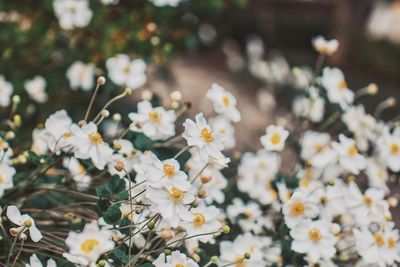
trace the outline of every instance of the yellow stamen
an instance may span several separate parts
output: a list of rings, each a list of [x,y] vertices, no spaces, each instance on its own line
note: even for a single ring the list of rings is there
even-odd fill
[[[387,242],[388,247],[392,249],[393,249],[397,247],[397,243],[395,239],[396,238],[390,237],[388,237]]]
[[[195,213],[193,221],[194,226],[199,227],[205,224],[206,222],[205,216],[201,213]]]
[[[315,241],[313,242],[317,242],[321,240],[322,238],[321,231],[316,228],[312,228],[309,232],[309,236],[310,240]]]
[[[302,202],[295,202],[297,203],[293,203],[290,209],[290,211],[291,215],[296,217],[300,216],[304,213],[305,209],[304,203]]]
[[[341,90],[345,90],[348,89],[348,86],[345,80],[341,80],[338,84],[338,88]]]
[[[396,154],[400,153],[400,146],[394,143],[392,143],[390,148],[391,154]]]
[[[223,99],[223,103],[226,107],[227,106],[230,104],[230,101],[228,97],[226,96],[224,96]]]
[[[385,243],[385,241],[383,237],[380,233],[378,233],[378,232],[374,234],[374,238],[376,245],[380,247],[384,245]]]
[[[347,152],[348,156],[353,157],[357,155],[358,153],[358,151],[356,147],[354,146],[350,146],[352,147],[349,147]]]
[[[371,197],[367,196],[364,196],[363,201],[366,206],[371,207],[372,203],[373,202]]]
[[[148,115],[149,119],[152,123],[159,123],[161,121],[162,115],[161,113],[155,110],[151,110],[153,111],[150,111]]]
[[[5,181],[4,177],[0,174],[0,185],[5,183]]]
[[[168,177],[168,178],[172,178],[176,173],[176,172],[173,166],[169,164],[164,164],[163,167],[164,175]]]
[[[280,143],[281,141],[281,135],[277,133],[276,133],[272,135],[270,139],[271,143],[274,145],[276,145]]]
[[[67,138],[72,137],[72,133],[68,132],[67,132],[63,134],[63,138]]]
[[[183,201],[182,200],[184,196],[184,192],[175,187],[174,186],[171,190],[171,196],[172,200],[176,201],[177,202]]]
[[[95,134],[90,134],[89,137],[91,143],[94,144],[102,144],[104,142],[102,137],[100,133],[93,133]]]
[[[98,240],[94,239],[86,239],[81,245],[81,249],[85,254],[89,254],[95,247],[99,246],[100,242]]]
[[[201,136],[206,143],[210,143],[214,141],[214,136],[212,132],[212,131],[207,128],[203,128],[201,131]]]

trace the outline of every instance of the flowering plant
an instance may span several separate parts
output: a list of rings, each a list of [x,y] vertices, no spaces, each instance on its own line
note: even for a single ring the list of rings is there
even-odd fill
[[[210,115],[198,114],[193,118],[183,118],[191,105],[183,102],[181,93],[175,91],[164,105],[148,91],[142,94],[142,100],[126,114],[109,113],[115,102],[134,94],[147,80],[144,61],[121,54],[107,58],[106,73],[111,80],[125,89],[94,112],[98,95],[107,80],[101,75],[95,82],[69,69],[71,88],[94,89],[86,110],[80,110],[80,117],[72,118],[64,108],[53,112],[32,131],[32,141],[28,146],[23,142],[24,122],[32,114],[24,111],[19,95],[12,96],[12,84],[4,79],[0,80],[0,102],[3,109],[0,136],[0,203],[2,208],[0,257],[2,266],[90,266],[284,266],[293,265],[348,266],[393,265],[399,262],[399,232],[395,229],[389,207],[396,206],[396,198],[389,196],[388,181],[400,171],[400,127],[394,122],[383,122],[378,115],[393,102],[379,105],[375,117],[366,113],[357,98],[363,94],[376,92],[377,87],[372,85],[355,93],[349,87],[340,69],[326,67],[320,72],[325,57],[334,53],[338,46],[337,41],[327,41],[320,37],[312,43],[321,56],[316,70],[303,88],[302,95],[294,100],[294,113],[301,121],[294,128],[284,122],[266,126],[266,133],[259,140],[262,148],[256,152],[230,153],[235,144],[234,124],[242,119],[234,96],[218,84],[212,84],[206,95],[215,111]],[[344,122],[347,130],[333,131],[332,124]],[[266,66],[260,58],[253,57],[251,63]],[[39,79],[29,82],[33,88],[41,84]],[[266,72],[253,66],[260,78]],[[77,63],[76,68],[91,68]]]

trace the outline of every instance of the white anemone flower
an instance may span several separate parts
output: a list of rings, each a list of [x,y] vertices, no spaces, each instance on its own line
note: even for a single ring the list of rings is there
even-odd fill
[[[153,261],[153,265],[157,267],[198,267],[199,265],[194,261],[188,257],[186,255],[175,250],[170,254],[172,255],[166,255],[163,253],[159,255],[157,259]]]
[[[93,13],[89,6],[89,0],[56,0],[53,2],[53,6],[55,14],[59,21],[60,26],[62,29],[69,30],[76,28],[81,28],[86,26],[90,23]]]
[[[346,109],[349,105],[353,103],[354,97],[354,92],[349,89],[344,76],[343,72],[337,68],[333,68],[325,67],[323,70],[323,74],[321,80],[323,87],[327,90],[328,98],[330,102],[339,104],[342,109]]]
[[[113,153],[113,149],[104,141],[102,135],[98,132],[97,125],[92,122],[86,124],[80,127],[74,123],[70,128],[72,135],[70,138],[70,143],[74,146],[75,157],[81,159],[91,159],[96,168],[102,170],[105,166],[111,157]]]
[[[229,149],[234,148],[236,143],[235,136],[235,130],[233,126],[230,121],[223,116],[216,116],[218,117],[211,118],[209,121],[210,125],[213,130],[213,131],[218,132],[224,136],[224,149]]]
[[[337,50],[339,46],[339,42],[335,39],[328,40],[326,39],[322,36],[317,36],[312,39],[312,44],[315,50],[319,53],[323,55],[330,56],[337,51]]]
[[[45,133],[47,141],[48,148],[52,151],[57,153],[61,150],[65,150],[69,143],[68,142],[71,136],[70,129],[69,129],[72,124],[72,120],[69,116],[65,110],[59,110],[48,117],[45,123]]]
[[[45,90],[47,82],[46,81],[42,76],[36,76],[32,79],[24,82],[24,87],[30,98],[39,103],[43,103],[47,101],[48,97],[48,96]]]
[[[382,160],[382,162],[385,162],[389,169],[393,171],[394,172],[399,172],[400,170],[400,127],[394,130],[392,134],[386,132],[379,138],[377,143],[380,157]]]
[[[115,245],[112,239],[113,232],[105,228],[100,229],[96,222],[85,225],[83,231],[78,233],[76,232],[69,232],[68,236],[65,241],[66,244],[69,249],[69,253],[64,253],[63,256],[68,260],[73,263],[80,265],[89,266],[96,266],[97,261],[101,255],[113,249]]]
[[[15,168],[14,168],[7,163],[0,160],[0,198],[4,195],[4,191],[8,189],[13,188],[14,184],[13,183],[13,179],[12,179],[16,172]]]
[[[86,64],[80,61],[75,61],[68,69],[66,73],[66,75],[69,81],[70,86],[72,90],[76,90],[80,88],[84,91],[88,91],[94,89],[95,65],[91,63]]]
[[[338,155],[338,159],[340,164],[345,170],[350,172],[356,175],[360,173],[366,166],[366,160],[364,156],[360,154],[353,139],[349,138],[342,134],[339,134],[339,143],[335,141],[332,145]]]
[[[73,157],[69,157],[71,158],[64,158],[63,161],[63,166],[68,169],[71,175],[77,186],[78,190],[82,191],[88,189],[90,185],[92,180],[90,176],[91,175],[88,175],[86,170],[84,166],[75,158]]]
[[[113,57],[107,59],[106,63],[106,67],[110,78],[116,85],[125,86],[129,87],[133,89],[137,89],[146,83],[147,77],[145,73],[146,69],[146,63],[141,59],[137,59],[131,60],[128,55],[122,54],[118,54]]]
[[[208,91],[206,96],[213,102],[213,106],[216,113],[220,114],[233,122],[239,122],[241,118],[240,114],[236,107],[237,102],[235,97],[231,93],[227,91],[220,85],[214,83]]]
[[[33,254],[30,258],[29,260],[29,264],[26,264],[25,267],[43,267],[43,265],[40,261],[36,254]],[[53,259],[49,259],[46,264],[46,267],[55,267],[57,266],[55,261]]]
[[[13,86],[10,82],[6,81],[4,76],[2,75],[0,75],[0,107],[5,107],[9,106],[10,102],[10,99],[13,92]]]
[[[262,136],[261,136],[260,140],[265,149],[269,151],[282,151],[284,147],[286,139],[288,138],[289,134],[290,133],[281,126],[273,125],[271,125],[266,128],[266,134]]]
[[[42,238],[43,237],[40,231],[38,230],[32,217],[27,214],[22,215],[17,207],[12,205],[7,207],[7,218],[13,223],[19,226],[17,227],[11,228],[10,231],[11,235],[16,236],[17,236],[26,231],[29,230],[29,235],[33,242],[39,242]]]
[[[301,140],[301,158],[314,167],[320,168],[324,168],[329,164],[333,162],[336,156],[336,152],[332,149],[331,144],[331,140],[330,135],[326,133],[322,133],[311,131],[306,131],[303,136]]]
[[[286,202],[283,206],[283,213],[286,225],[290,228],[294,228],[299,225],[305,220],[313,218],[318,215],[318,208],[315,202],[311,198],[307,198],[301,191],[295,191],[289,201]]]
[[[153,140],[161,140],[166,139],[175,135],[175,124],[176,116],[175,111],[171,110],[166,110],[162,107],[153,107],[149,101],[142,101],[138,103],[138,108],[137,113],[129,113],[129,117],[132,122],[130,126],[130,130],[133,131],[143,132],[146,136]]]

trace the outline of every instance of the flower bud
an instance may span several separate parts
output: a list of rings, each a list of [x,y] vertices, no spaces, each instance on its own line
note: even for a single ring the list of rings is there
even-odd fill
[[[173,91],[170,95],[171,99],[175,101],[180,101],[182,99],[182,95],[180,91],[176,90],[177,91]]]
[[[146,100],[150,101],[153,97],[153,93],[149,90],[144,90],[141,95],[142,100]]]
[[[378,90],[378,86],[374,83],[370,83],[367,87],[368,94],[373,95],[377,94]]]
[[[22,122],[22,119],[20,115],[17,114],[13,116],[13,122],[16,127],[17,127],[21,126]]]
[[[167,240],[173,238],[175,235],[173,231],[171,230],[166,230],[168,229],[164,230],[161,232],[160,236],[162,239]]]
[[[172,253],[173,252],[169,249],[165,249],[164,252],[165,255],[171,255]]]
[[[114,149],[117,151],[119,151],[122,147],[121,143],[117,142],[114,142]]]
[[[122,117],[120,113],[116,113],[112,115],[114,116],[112,117],[114,121],[118,121],[118,122],[122,120]]]
[[[195,253],[196,254],[192,254],[192,257],[195,262],[200,262],[201,259],[199,255]]]
[[[225,234],[228,234],[230,231],[230,227],[228,225],[224,225],[221,229],[221,232]]]
[[[249,259],[251,258],[251,254],[249,252],[245,252],[247,253],[244,253],[244,258],[248,260]]]
[[[97,83],[100,85],[104,85],[106,82],[106,78],[103,76],[101,76],[97,78]]]
[[[79,126],[81,127],[85,125],[86,125],[86,121],[84,120],[80,120],[78,123]]]
[[[105,118],[109,116],[110,114],[111,113],[107,110],[102,110],[101,112],[101,116]]]
[[[97,262],[97,266],[100,267],[105,267],[106,265],[106,261],[104,260],[100,260]]]
[[[202,176],[201,175],[200,180],[202,184],[206,184],[210,182],[212,178],[211,176]]]
[[[14,95],[12,98],[12,102],[15,104],[21,103],[20,102],[20,97],[18,95]]]
[[[19,239],[22,241],[26,241],[27,239],[27,235],[25,233],[21,233],[19,236]]]
[[[122,161],[118,161],[114,164],[114,168],[118,171],[120,172],[124,170],[125,166],[125,165]]]
[[[199,206],[199,202],[195,200],[191,203],[191,207],[196,208]]]
[[[8,131],[5,136],[6,141],[7,140],[11,140],[15,138],[15,133],[12,131]]]
[[[200,189],[198,192],[198,197],[201,198],[205,198],[207,195],[207,193],[205,189]]]
[[[147,226],[149,230],[153,230],[155,227],[155,222],[153,221],[149,221],[147,224]]]
[[[333,223],[330,227],[330,232],[334,235],[336,235],[340,233],[341,229],[340,225],[336,223]]]
[[[132,89],[127,87],[127,88],[124,89],[124,93],[127,95],[131,95],[133,91]]]
[[[216,264],[218,261],[218,257],[217,256],[213,256],[210,258],[210,262],[214,264]]]

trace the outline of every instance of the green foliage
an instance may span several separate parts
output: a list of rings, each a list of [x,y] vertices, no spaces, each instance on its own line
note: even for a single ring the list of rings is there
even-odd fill
[[[100,197],[101,198],[112,199],[110,198],[116,197],[116,199],[122,199],[126,198],[125,192],[125,181],[121,179],[118,175],[115,175],[110,178],[110,180],[103,185],[96,188],[96,195]]]

